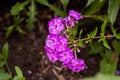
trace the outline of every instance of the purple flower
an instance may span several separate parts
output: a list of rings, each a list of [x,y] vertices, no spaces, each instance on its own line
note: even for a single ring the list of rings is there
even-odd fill
[[[86,66],[83,60],[81,59],[72,59],[70,63],[69,62],[68,66],[72,71],[77,72],[81,71],[81,70],[85,69]]]
[[[75,20],[75,19],[69,16],[67,16],[67,17],[63,19],[63,21],[66,27],[71,27],[75,26],[76,21]]]
[[[59,36],[58,41],[56,45],[56,51],[60,51],[58,52],[63,51],[66,49],[68,43],[68,39],[63,36]]]
[[[73,10],[70,10],[69,12],[69,16],[73,17],[74,18],[76,19],[74,20],[79,20],[83,18],[83,15],[82,17],[81,13],[78,12]]]
[[[60,34],[60,32],[64,29],[64,25],[62,21],[62,18],[58,17],[55,17],[55,18],[48,22],[49,28],[49,32],[52,34]]]
[[[52,49],[55,49],[56,45],[58,42],[58,37],[60,36],[56,35],[50,34],[47,36],[46,42],[46,46]]]
[[[55,51],[51,49],[46,46],[45,45],[45,50],[48,57],[50,61],[54,63],[54,62],[58,60],[58,53]]]
[[[120,70],[116,70],[115,74],[118,75],[120,75]]]
[[[63,51],[58,53],[58,56],[59,60],[63,62],[63,66],[64,65],[69,63],[72,58],[73,60],[74,56],[72,50],[69,48],[65,48],[67,49]]]

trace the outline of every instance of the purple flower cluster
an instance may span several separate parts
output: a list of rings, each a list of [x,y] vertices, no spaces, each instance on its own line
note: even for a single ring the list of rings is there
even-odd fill
[[[77,21],[83,18],[81,14],[73,10],[70,10],[69,13],[69,15],[65,18],[56,17],[48,22],[49,30],[49,35],[47,36],[46,43],[45,47],[46,53],[50,61],[54,63],[54,62],[58,61],[62,62],[62,66],[65,67],[69,68],[70,69],[75,72],[78,72],[84,69],[85,69],[86,66],[83,60],[81,59],[76,59],[74,55],[73,50],[69,48],[68,43],[69,42],[68,38],[67,38],[63,35],[61,35],[63,31],[64,34],[63,30],[67,29],[69,27],[74,27],[75,25],[75,23],[79,22]]]

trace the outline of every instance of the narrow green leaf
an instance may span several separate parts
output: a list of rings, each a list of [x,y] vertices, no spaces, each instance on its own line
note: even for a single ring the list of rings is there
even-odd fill
[[[83,32],[83,29],[81,29],[79,33],[79,37],[80,39]]]
[[[29,12],[27,14],[29,18],[26,20],[28,29],[32,30],[34,27],[34,23],[37,19],[36,18],[37,11],[36,10],[36,6],[34,2],[34,0],[32,0],[31,3],[30,7],[29,8]]]
[[[115,51],[115,53],[120,54],[120,42],[116,40],[115,39],[112,43],[113,47]]]
[[[120,0],[109,0],[108,7],[108,13],[110,21],[112,24],[113,25],[116,19],[117,15],[120,5]]]
[[[65,9],[66,9],[67,6],[70,0],[60,0]]]
[[[116,36],[116,29],[112,26],[114,25],[111,25],[111,29],[114,36]]]
[[[53,5],[49,5],[48,7],[56,13],[54,14],[62,17],[65,17],[67,13],[59,8]]]
[[[44,5],[48,6],[49,4],[47,0],[35,0],[38,2],[43,5]]]
[[[108,48],[106,49],[111,49],[106,39],[104,38],[102,38],[102,40],[104,47]]]
[[[9,80],[10,76],[8,73],[0,73],[0,80]]]
[[[5,65],[4,61],[0,61],[0,68],[1,68]]]
[[[19,26],[17,26],[16,31],[17,31],[22,35],[26,34],[26,32]]]
[[[91,32],[90,32],[89,36],[90,34],[90,38],[94,38],[95,37],[97,33],[98,27],[97,27]]]
[[[120,39],[120,33],[117,33],[116,36],[117,39]]]
[[[84,15],[90,15],[95,13],[103,6],[106,1],[107,0],[94,0],[83,12]]]
[[[15,27],[15,25],[12,25],[7,28],[7,33],[6,31],[5,37],[8,38],[14,29]]]
[[[88,6],[94,1],[96,0],[88,0],[87,4],[85,5]]]
[[[15,69],[18,77],[21,78],[23,77],[23,74],[21,70],[18,66],[15,66]]]
[[[7,60],[8,54],[8,52],[9,48],[8,43],[5,43],[3,47],[2,48],[2,54],[5,60],[6,58]]]
[[[103,24],[101,26],[101,31],[100,35],[103,36],[104,36],[105,32],[106,25],[107,21],[105,20]]]
[[[24,9],[25,5],[27,5],[28,4],[30,0],[26,0],[26,1],[20,3],[18,2],[12,7],[11,11],[10,11],[12,15],[16,15],[21,11]]]

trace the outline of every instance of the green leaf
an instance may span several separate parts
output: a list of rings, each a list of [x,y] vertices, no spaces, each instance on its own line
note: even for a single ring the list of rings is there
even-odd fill
[[[86,8],[85,9],[83,12],[84,15],[90,15],[95,13],[103,6],[106,1],[107,0],[95,0]]]
[[[100,65],[100,72],[104,74],[111,74],[109,75],[113,74],[114,75],[116,70],[116,66],[117,66],[114,60],[110,59],[108,62],[108,60],[104,58],[101,62]]]
[[[111,29],[114,36],[116,36],[116,29],[112,26],[114,25],[111,25]]]
[[[18,77],[21,78],[23,77],[23,74],[21,70],[18,66],[15,66],[15,70],[17,74]]]
[[[20,13],[19,12],[23,10],[26,4],[27,5],[28,4],[30,0],[26,0],[26,1],[20,3],[18,2],[12,7],[11,11],[10,11],[12,15],[16,15]]]
[[[6,31],[5,37],[8,38],[13,31],[15,27],[15,25],[11,25],[13,26],[9,26],[7,29],[7,33]]]
[[[107,21],[105,20],[103,24],[101,26],[101,31],[100,35],[103,36],[104,36],[105,32],[106,25]]]
[[[102,40],[104,47],[108,48],[106,49],[111,49],[106,39],[104,38],[102,38]]]
[[[17,31],[22,35],[26,34],[26,33],[23,29],[22,30],[20,26],[17,26],[16,31]]]
[[[94,1],[96,0],[88,0],[86,7],[87,6],[88,6]]]
[[[99,73],[95,76],[93,77],[89,77],[82,79],[78,79],[81,80],[120,80],[120,76],[110,75]]]
[[[118,39],[120,39],[120,33],[117,33],[115,37]]]
[[[120,5],[120,0],[109,0],[108,7],[108,13],[110,21],[112,24],[113,25],[116,19],[117,15]]]
[[[11,76],[7,73],[0,73],[0,80],[8,80],[10,77]]]
[[[47,0],[35,0],[38,2],[43,5],[44,5],[48,6],[49,4]]]
[[[4,61],[0,61],[0,65],[1,69],[5,64]]]
[[[81,29],[79,33],[79,37],[80,39],[83,32],[83,29]]]
[[[96,42],[98,43],[93,44],[89,52],[91,54],[97,54],[103,52],[104,48],[103,50],[102,44],[101,46],[100,43]]]
[[[67,13],[59,8],[55,6],[51,5],[47,6],[56,13],[54,14],[60,16],[62,17],[65,17]]]
[[[3,47],[2,48],[2,54],[5,60],[6,60],[8,56],[8,52],[9,48],[8,43],[5,43]]]
[[[113,47],[115,51],[115,54],[116,52],[119,56],[120,52],[120,42],[116,40],[115,39],[112,43]]]
[[[62,4],[64,7],[65,10],[70,0],[60,0]]]
[[[94,38],[95,37],[97,33],[98,27],[97,27],[91,32],[90,32],[89,36],[90,34],[90,38]]]
[[[34,23],[37,19],[36,18],[37,11],[36,10],[36,6],[34,2],[34,0],[31,1],[31,6],[29,8],[29,12],[27,14],[29,18],[26,20],[28,29],[32,30],[34,27]]]

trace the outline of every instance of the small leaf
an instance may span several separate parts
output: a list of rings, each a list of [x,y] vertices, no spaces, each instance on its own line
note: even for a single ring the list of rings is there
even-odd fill
[[[32,0],[31,3],[30,7],[29,8],[29,12],[27,14],[29,18],[26,20],[28,29],[32,30],[34,27],[34,22],[36,21],[36,17],[37,11],[36,10],[36,6],[34,2],[34,0]]]
[[[89,36],[90,34],[90,38],[94,38],[95,37],[97,33],[98,27],[97,27],[91,32],[90,32]]]
[[[116,36],[116,29],[112,26],[114,25],[111,25],[111,29],[114,36]]]
[[[10,25],[7,29],[7,33],[6,31],[5,37],[8,38],[13,31],[15,26],[16,25],[12,25],[11,27]]]
[[[117,33],[115,37],[118,39],[120,39],[120,33]]]
[[[120,5],[120,0],[109,0],[108,7],[108,13],[110,21],[112,24],[113,25],[116,19],[117,15]]]
[[[0,61],[0,65],[1,69],[5,64],[4,61]]]
[[[56,13],[54,14],[60,16],[62,17],[65,17],[67,13],[59,8],[55,6],[51,5],[47,6]]]
[[[105,32],[106,25],[107,21],[105,20],[103,24],[101,26],[101,31],[100,35],[103,36],[104,36]]]
[[[81,29],[79,33],[79,37],[80,39],[83,32],[83,29]]]
[[[102,40],[104,47],[108,48],[106,49],[111,49],[106,39],[104,38],[102,38]]]
[[[38,2],[43,5],[44,5],[48,6],[49,4],[47,0],[35,0]]]
[[[67,6],[70,0],[60,0],[65,9],[66,9]]]
[[[94,1],[96,0],[88,0],[86,7],[87,6],[88,6]]]
[[[106,1],[107,0],[95,0],[84,10],[83,14],[86,15],[90,15],[95,13],[103,6]]]
[[[26,33],[22,28],[21,30],[20,26],[17,26],[16,31],[17,31],[22,35],[26,34]]]
[[[117,66],[114,60],[111,59],[109,62],[107,59],[103,59],[100,64],[100,72],[104,74],[111,74],[109,75],[114,74],[115,74],[116,66]]]
[[[2,48],[2,54],[5,60],[7,59],[8,55],[8,50],[9,48],[8,43],[5,43],[3,47]]]
[[[115,53],[120,54],[120,42],[119,42],[116,40],[115,39],[112,43],[113,47],[115,51]]]
[[[8,73],[0,73],[0,80],[9,80],[10,76]]]
[[[21,3],[17,2],[12,8],[10,12],[11,12],[12,15],[17,15],[18,13],[24,9],[25,5],[27,5],[29,2],[29,0],[27,0]]]
[[[21,78],[23,77],[23,74],[21,70],[18,66],[15,66],[15,69],[18,77]]]

